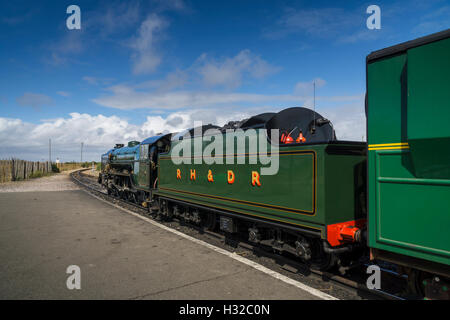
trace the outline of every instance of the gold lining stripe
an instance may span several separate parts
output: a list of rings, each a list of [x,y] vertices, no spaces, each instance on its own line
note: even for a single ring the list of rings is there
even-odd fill
[[[291,208],[268,204],[254,202],[246,200],[242,200],[224,197],[212,195],[205,194],[183,190],[171,189],[173,188],[160,187],[161,190],[166,191],[179,193],[183,193],[195,196],[199,196],[212,199],[237,203],[240,203],[244,205],[252,206],[279,211],[291,213],[300,214],[311,216],[315,215],[314,207],[313,211],[304,210]],[[296,212],[290,212],[294,210]]]
[[[274,218],[271,218],[254,214],[253,214],[246,212],[240,211],[234,208],[232,209],[216,205],[210,203],[206,204],[203,202],[192,200],[190,198],[184,197],[184,199],[181,199],[175,195],[169,194],[169,195],[159,192],[158,193],[159,195],[166,198],[172,198],[176,200],[181,200],[198,204],[205,206],[222,209],[228,211],[240,213],[244,215],[248,215],[255,216],[260,218],[272,220],[295,225],[301,226],[307,228],[319,230],[322,237],[322,229],[308,225],[305,225],[278,219]]]
[[[303,215],[312,216],[310,217],[316,216],[317,202],[317,155],[316,151],[311,149],[301,150],[284,151],[283,153],[293,152],[293,154],[280,154],[283,155],[312,155],[312,167],[313,171],[312,178],[313,187],[312,194],[312,210],[304,210],[280,206],[249,201],[247,200],[236,199],[201,193],[164,187],[158,187],[158,189],[165,190],[170,192],[185,193],[199,196],[209,198],[214,198],[218,200],[233,202],[240,202],[246,205],[251,206],[259,207],[263,208],[268,209],[268,207],[274,207],[273,210],[292,213]],[[298,212],[291,212],[296,211]]]
[[[202,155],[198,156],[189,156],[191,157],[186,156],[186,159],[205,158],[227,157],[248,156],[260,156],[260,154],[258,153],[235,153],[231,154],[219,154],[212,156],[206,156]],[[275,152],[267,152],[266,150],[266,156],[270,156],[277,155],[281,156],[290,155],[294,155],[299,153],[303,153],[305,151],[311,151],[316,152],[313,150],[308,149],[302,150],[303,149],[300,149],[296,150],[290,150]],[[161,155],[160,160],[171,160],[173,156],[169,155],[171,156],[162,156]],[[183,159],[183,156],[178,157]]]
[[[395,146],[391,147],[386,147],[370,148],[368,149],[369,151],[374,150],[392,150],[405,149],[409,149],[409,146]]]
[[[376,144],[372,144],[368,146],[368,149],[369,151],[374,150],[392,150],[405,149],[409,149],[409,143],[407,142],[402,142],[400,143],[394,143]]]
[[[409,146],[409,143],[407,142],[402,142],[400,143],[393,143],[377,144],[373,144],[369,145],[369,148],[374,147],[392,146]]]

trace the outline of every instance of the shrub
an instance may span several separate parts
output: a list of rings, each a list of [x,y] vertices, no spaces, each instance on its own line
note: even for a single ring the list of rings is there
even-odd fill
[[[41,171],[35,171],[37,172],[32,172],[34,173],[30,174],[29,178],[39,178],[44,176],[44,173]]]
[[[52,172],[47,172],[37,171],[30,174],[29,178],[31,179],[35,178],[39,178],[52,175]]]
[[[80,164],[82,168],[91,168],[92,166],[92,164],[93,162],[83,162]],[[94,162],[94,167],[97,165],[97,164],[98,163]]]

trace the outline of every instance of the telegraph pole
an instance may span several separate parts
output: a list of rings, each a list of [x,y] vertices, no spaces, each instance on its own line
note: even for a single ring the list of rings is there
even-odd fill
[[[51,138],[49,138],[49,161],[51,164]]]
[[[82,161],[83,157],[82,159],[83,155],[83,142],[81,142],[81,161],[80,161],[82,164],[83,160]]]

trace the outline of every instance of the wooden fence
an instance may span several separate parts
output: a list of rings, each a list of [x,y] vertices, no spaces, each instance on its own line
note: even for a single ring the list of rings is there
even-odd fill
[[[47,173],[52,171],[52,167],[50,162],[36,162],[14,159],[10,160],[0,160],[0,183],[3,182],[22,180],[27,179],[34,173],[40,172],[43,173]]]

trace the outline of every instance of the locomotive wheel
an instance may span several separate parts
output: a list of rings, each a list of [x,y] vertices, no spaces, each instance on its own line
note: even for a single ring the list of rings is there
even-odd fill
[[[134,193],[129,191],[127,193],[127,200],[132,203],[136,203],[136,197]]]
[[[160,210],[158,214],[159,219],[169,221],[171,217],[171,215],[169,203],[167,200],[161,200],[160,203]]]

